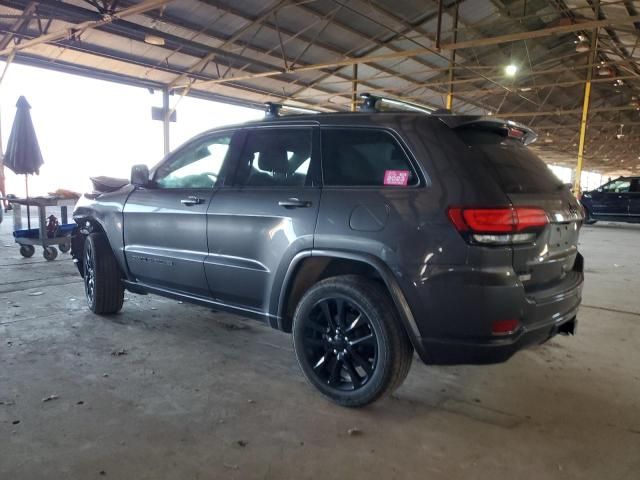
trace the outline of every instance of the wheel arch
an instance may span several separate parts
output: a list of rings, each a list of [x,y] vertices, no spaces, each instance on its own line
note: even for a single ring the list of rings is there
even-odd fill
[[[286,332],[291,332],[293,312],[299,300],[308,288],[322,279],[343,274],[360,274],[378,280],[384,285],[394,304],[404,327],[414,347],[420,348],[419,333],[416,323],[408,303],[396,279],[391,271],[380,259],[366,253],[337,250],[312,250],[299,253],[290,264],[283,280],[278,301],[277,316],[277,328]]]
[[[104,228],[101,223],[88,215],[80,215],[74,212],[74,220],[77,226],[73,229],[71,237],[71,249],[70,254],[81,276],[84,278],[83,259],[84,246],[87,237],[90,233],[97,232],[104,233]]]
[[[108,216],[99,215],[93,208],[80,207],[75,210],[73,216],[74,220],[77,225],[72,234],[71,249],[71,255],[82,276],[83,275],[82,260],[84,249],[84,244],[88,235],[92,233],[100,233],[104,234],[121,270],[125,276],[128,271],[123,253],[122,231],[116,234],[115,227],[118,223],[117,218],[110,218],[114,215]]]

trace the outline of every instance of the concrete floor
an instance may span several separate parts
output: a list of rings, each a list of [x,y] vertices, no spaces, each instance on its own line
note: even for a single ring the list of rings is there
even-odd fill
[[[31,260],[22,259],[10,236],[10,222],[0,225],[0,479],[8,479],[228,479],[402,478],[459,479],[639,479],[640,457],[640,226],[601,224],[583,229],[581,250],[586,258],[587,281],[577,337],[556,339],[541,347],[522,352],[505,364],[494,366],[428,367],[415,361],[406,383],[393,396],[363,410],[348,410],[328,403],[306,384],[296,364],[289,336],[241,319],[166,299],[128,294],[123,313],[111,318],[96,317],[85,310],[82,284],[67,254],[48,264],[38,253]],[[361,435],[348,435],[351,428],[360,429]],[[52,394],[59,398],[42,402]]]

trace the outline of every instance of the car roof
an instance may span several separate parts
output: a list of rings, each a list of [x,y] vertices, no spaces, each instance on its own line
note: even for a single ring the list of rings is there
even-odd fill
[[[325,112],[317,113],[289,114],[270,117],[266,117],[263,119],[246,122],[244,125],[255,125],[272,124],[294,122],[312,122],[320,125],[339,124],[345,123],[369,125],[376,124],[387,121],[392,122],[398,118],[404,118],[411,117],[416,118],[423,117],[430,118],[423,113],[389,111],[387,112]]]
[[[311,123],[329,126],[383,126],[387,124],[393,124],[400,120],[417,119],[433,122],[437,121],[453,129],[474,126],[489,128],[514,128],[524,133],[524,143],[529,144],[536,140],[537,135],[530,127],[511,121],[491,116],[469,115],[460,115],[449,113],[437,113],[427,114],[423,112],[397,111],[384,111],[382,112],[338,112],[294,114],[266,117],[264,119],[247,122],[236,127],[266,126],[280,124]]]

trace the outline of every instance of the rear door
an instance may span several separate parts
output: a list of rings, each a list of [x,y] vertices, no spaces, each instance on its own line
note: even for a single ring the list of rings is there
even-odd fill
[[[200,296],[210,296],[204,269],[204,260],[208,254],[206,219],[206,213],[220,175],[233,135],[232,130],[201,137],[174,152],[154,171],[152,184],[147,188],[137,188],[129,197],[124,209],[124,226],[125,256],[130,270],[138,281],[152,286]]]
[[[594,216],[602,219],[619,220],[625,221],[629,214],[630,193],[631,179],[619,178],[600,187],[592,197],[592,207]]]
[[[582,219],[581,210],[576,199],[543,162],[517,138],[511,138],[496,132],[470,129],[460,133],[471,149],[477,152],[476,159],[484,163],[511,202],[514,207],[538,207],[544,209],[550,222],[534,244],[517,245],[513,247],[513,266],[526,288],[541,288],[562,281],[572,272],[578,252],[578,237]]]
[[[629,221],[634,222],[640,222],[640,179],[635,177],[631,182],[629,197]]]
[[[208,244],[209,254],[205,262],[205,271],[212,294],[216,301],[262,315],[268,312],[272,292],[280,292],[280,286],[273,283],[299,251],[312,249],[320,196],[317,127],[297,124],[249,128],[244,131],[245,140],[239,158],[233,183],[220,189],[216,194],[208,210]]]

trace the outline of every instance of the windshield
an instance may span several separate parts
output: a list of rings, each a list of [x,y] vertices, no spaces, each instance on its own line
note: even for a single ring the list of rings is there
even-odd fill
[[[497,182],[506,193],[550,193],[563,188],[562,184],[544,162],[540,159],[517,139],[510,138],[500,132],[468,128],[458,130],[459,135],[471,151],[476,153],[475,157],[486,164]]]

